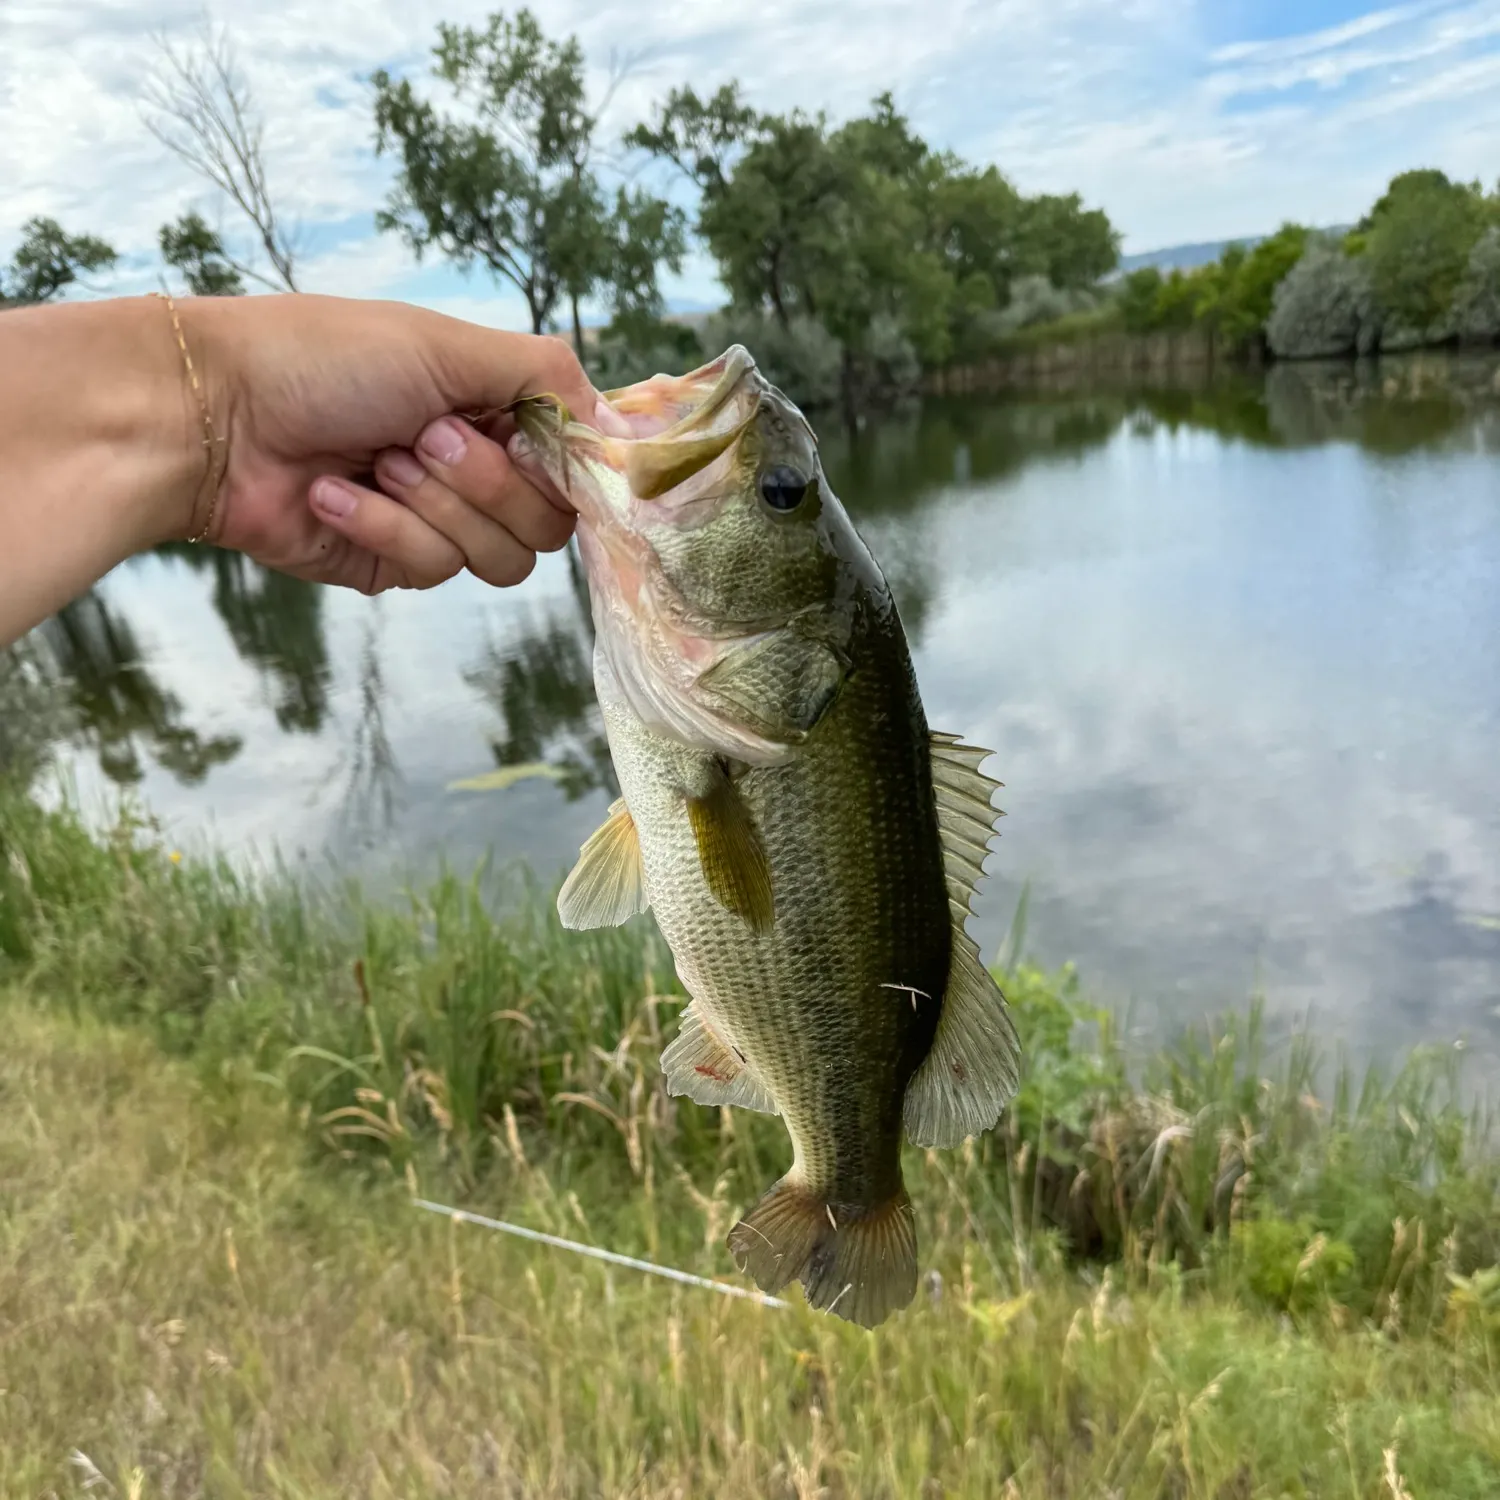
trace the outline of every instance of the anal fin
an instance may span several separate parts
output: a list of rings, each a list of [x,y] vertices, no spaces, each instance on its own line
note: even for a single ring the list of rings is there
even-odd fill
[[[647,909],[639,840],[634,822],[622,799],[612,804],[607,820],[582,846],[579,859],[560,890],[557,904],[562,926],[576,930],[618,925]]]
[[[917,1281],[915,1224],[909,1198],[903,1186],[888,1201],[874,1205],[829,1204],[788,1175],[774,1185],[728,1235],[728,1246],[739,1270],[750,1275],[764,1292],[777,1293],[794,1280],[801,1280],[808,1304],[870,1329],[912,1301]]]
[[[702,1105],[739,1107],[774,1115],[780,1112],[774,1099],[754,1071],[728,1046],[701,1015],[695,1002],[690,1002],[681,1015],[678,1034],[662,1053],[661,1064],[670,1094],[685,1096]]]

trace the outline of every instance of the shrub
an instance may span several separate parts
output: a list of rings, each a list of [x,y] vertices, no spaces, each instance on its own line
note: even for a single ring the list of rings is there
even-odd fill
[[[1369,269],[1364,259],[1351,258],[1327,244],[1312,244],[1275,291],[1267,333],[1270,350],[1281,358],[1313,358],[1372,352],[1378,340],[1378,323],[1371,294]]]

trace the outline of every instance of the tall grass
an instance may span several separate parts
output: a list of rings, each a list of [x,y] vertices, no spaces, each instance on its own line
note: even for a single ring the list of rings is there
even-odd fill
[[[1489,1121],[1465,1103],[1452,1052],[1417,1054],[1392,1076],[1338,1074],[1305,1042],[1268,1050],[1256,1012],[1196,1031],[1150,1058],[1128,1059],[1107,1015],[1082,1000],[1074,975],[1012,962],[1003,979],[1027,1049],[1022,1090],[998,1131],[953,1153],[910,1152],[926,1290],[912,1310],[872,1337],[799,1311],[787,1322],[634,1288],[625,1298],[607,1273],[478,1242],[480,1230],[400,1229],[390,1244],[526,1273],[479,1296],[455,1268],[444,1357],[485,1365],[471,1337],[526,1350],[528,1378],[547,1398],[515,1409],[533,1460],[559,1432],[550,1470],[526,1469],[512,1493],[877,1493],[944,1493],[979,1443],[993,1480],[954,1493],[1254,1495],[1334,1493],[1295,1475],[1338,1475],[1342,1494],[1381,1495],[1383,1451],[1395,1441],[1402,1473],[1449,1495],[1500,1494],[1500,1428],[1464,1403],[1500,1401],[1500,1157]],[[0,983],[17,1014],[123,1024],[153,1037],[205,1099],[279,1111],[387,1219],[410,1189],[712,1275],[730,1275],[723,1233],[787,1163],[780,1122],[669,1099],[656,1062],[684,999],[650,920],[596,934],[563,933],[541,891],[517,892],[500,918],[486,876],[444,876],[397,907],[174,855],[147,822],[127,815],[103,838],[15,793],[0,792]],[[1271,1388],[1344,1402],[1344,1437],[1312,1443],[1338,1413],[1278,1415],[1299,1450],[1279,1457],[1266,1433],[1231,1430]],[[1424,1424],[1395,1432],[1404,1389]],[[584,1423],[596,1448],[575,1454],[567,1423]],[[380,1280],[375,1246],[357,1273]]]

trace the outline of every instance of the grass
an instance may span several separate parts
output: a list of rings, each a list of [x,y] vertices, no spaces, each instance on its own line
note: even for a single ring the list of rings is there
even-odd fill
[[[537,899],[497,922],[483,880],[444,879],[396,910],[203,861],[179,860],[136,820],[95,839],[73,818],[0,791],[0,991],[7,1031],[0,1088],[0,1493],[383,1495],[877,1496],[1488,1497],[1500,1491],[1500,1169],[1487,1123],[1464,1107],[1449,1056],[1416,1056],[1392,1079],[1328,1079],[1306,1044],[1266,1055],[1252,1014],[1128,1067],[1105,1017],[1081,1002],[1072,978],[1020,967],[1006,980],[1029,1048],[1025,1086],[1003,1129],[959,1153],[911,1153],[925,1283],[916,1306],[873,1334],[806,1311],[765,1309],[623,1272],[415,1212],[410,1190],[704,1274],[730,1277],[723,1232],[786,1161],[778,1122],[669,1101],[653,1063],[682,999],[649,923],[590,937],[561,933]]]

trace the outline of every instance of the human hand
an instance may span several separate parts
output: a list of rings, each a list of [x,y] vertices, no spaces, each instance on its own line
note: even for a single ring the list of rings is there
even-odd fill
[[[491,585],[517,584],[534,568],[537,552],[559,550],[573,532],[574,513],[539,474],[521,472],[504,450],[514,426],[496,410],[526,394],[555,393],[584,421],[615,425],[569,348],[559,340],[494,331],[402,304],[302,295],[185,300],[178,305],[189,347],[198,351],[217,434],[227,438],[227,462],[207,539],[297,577],[377,593],[392,587],[428,588],[467,568]],[[184,535],[201,525],[208,501],[200,495]],[[471,424],[458,412],[487,413]]]

